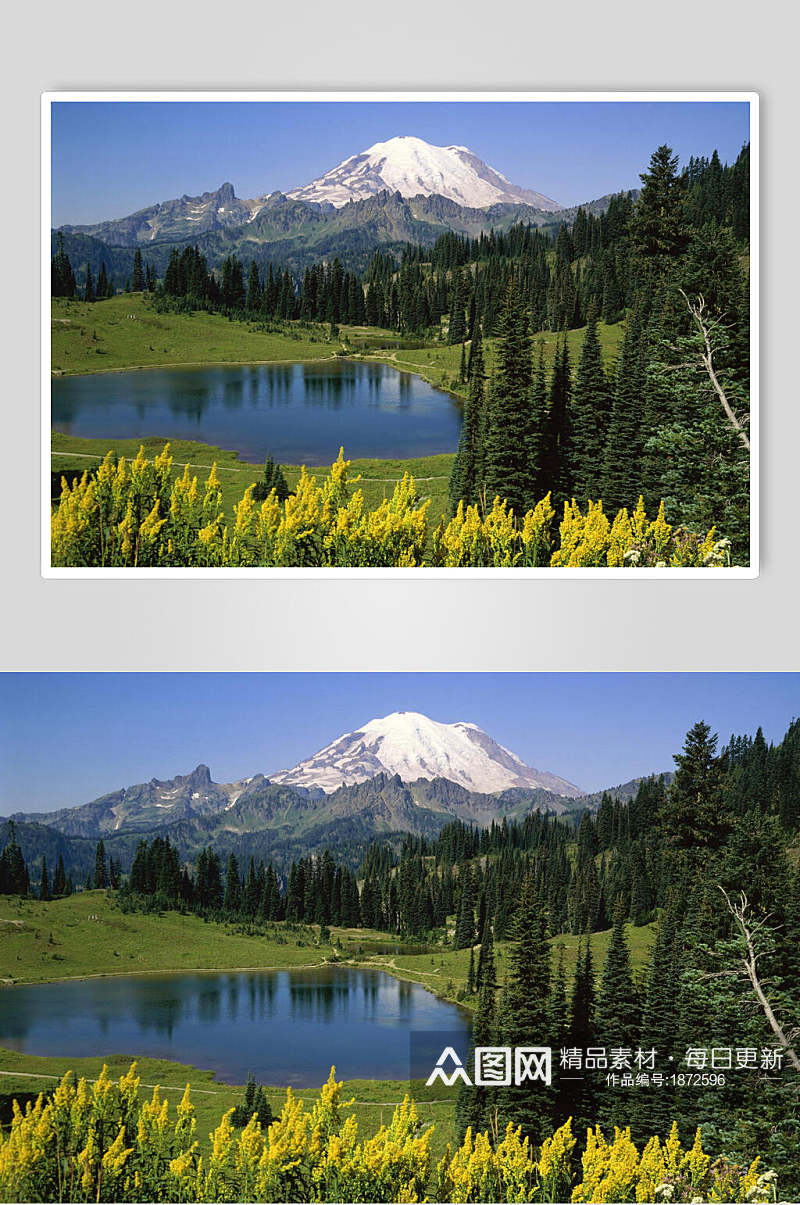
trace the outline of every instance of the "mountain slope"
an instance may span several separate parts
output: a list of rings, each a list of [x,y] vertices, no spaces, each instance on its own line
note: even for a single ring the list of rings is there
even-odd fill
[[[243,794],[257,789],[265,781],[262,774],[230,784],[217,784],[212,781],[208,767],[200,764],[189,775],[179,775],[169,780],[152,779],[148,782],[113,791],[89,803],[44,814],[19,814],[12,818],[56,828],[65,835],[75,837],[97,837],[120,831],[143,831],[185,819],[216,815],[234,805]]]
[[[319,178],[304,186],[290,190],[287,195],[291,198],[316,202],[327,202],[337,207],[387,191],[398,192],[404,197],[439,195],[466,207],[481,208],[499,203],[526,204],[552,213],[562,209],[558,203],[540,193],[518,187],[463,146],[439,147],[413,136],[399,136],[373,145],[366,150],[345,160]]]
[[[372,720],[356,731],[344,735],[292,769],[269,775],[272,782],[333,790],[340,786],[366,781],[381,773],[398,776],[404,782],[442,778],[473,791],[492,793],[517,787],[548,790],[573,799],[581,794],[580,789],[551,773],[534,769],[471,723],[442,724],[416,712],[397,712],[381,719]]]
[[[66,225],[61,228],[64,232],[87,235],[120,246],[135,246],[146,243],[183,237],[190,241],[205,232],[239,226],[250,221],[266,199],[242,200],[236,197],[233,185],[227,182],[217,189],[194,197],[186,196],[154,204],[120,219],[112,219],[90,225]]]

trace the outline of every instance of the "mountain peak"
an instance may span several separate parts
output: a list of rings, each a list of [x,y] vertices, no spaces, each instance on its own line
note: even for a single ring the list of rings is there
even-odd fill
[[[468,722],[442,723],[415,711],[403,711],[372,719],[354,732],[343,735],[310,758],[291,769],[269,775],[272,782],[290,785],[317,786],[326,791],[368,780],[382,773],[392,777],[396,775],[405,783],[443,778],[473,791],[492,793],[516,787],[547,789],[563,796],[576,797],[582,792],[574,785],[552,774],[532,768],[473,723]]]
[[[471,208],[485,208],[498,203],[527,204],[546,211],[557,211],[563,207],[542,194],[514,185],[501,173],[484,162],[468,148],[460,145],[437,146],[413,135],[399,135],[376,143],[364,151],[347,159],[311,183],[287,192],[290,198],[318,202],[326,201],[337,207],[386,191],[406,197],[439,195]]]

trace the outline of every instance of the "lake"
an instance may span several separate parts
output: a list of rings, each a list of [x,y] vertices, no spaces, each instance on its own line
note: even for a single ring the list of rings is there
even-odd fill
[[[0,1046],[39,1055],[101,1057],[118,1053],[165,1058],[213,1070],[222,1082],[244,1083],[249,1072],[262,1083],[318,1088],[334,1063],[339,1078],[408,1079],[410,1033],[417,1044],[429,1033],[432,1046],[431,1070],[442,1044],[437,1040],[440,1030],[468,1040],[470,1017],[457,1007],[440,1000],[415,983],[398,981],[384,972],[362,968],[326,967],[313,969],[249,972],[205,972],[87,980],[0,988]]]
[[[268,453],[284,464],[330,465],[343,445],[347,457],[408,458],[456,450],[461,422],[460,406],[448,395],[415,376],[384,365],[331,359],[320,363],[156,369],[52,378],[52,426],[55,431],[81,437],[118,438],[153,436],[197,440],[239,452],[244,459],[260,463]]]

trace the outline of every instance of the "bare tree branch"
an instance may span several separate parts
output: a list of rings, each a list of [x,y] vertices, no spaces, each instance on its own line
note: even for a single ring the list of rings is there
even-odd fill
[[[742,965],[765,1016],[779,1043],[784,1050],[789,1061],[796,1071],[800,1072],[800,1059],[793,1048],[789,1039],[778,1021],[761,985],[757,971],[757,960],[760,955],[755,951],[754,938],[766,923],[766,918],[756,921],[748,917],[748,901],[744,892],[740,892],[740,898],[737,904],[733,904],[725,890],[720,884],[720,890],[745,942],[746,956],[742,958]]]
[[[721,323],[721,319],[710,319],[706,313],[706,304],[702,295],[698,296],[697,301],[693,303],[681,288],[680,291],[686,302],[689,312],[699,329],[703,340],[704,349],[700,354],[702,362],[726,414],[744,447],[749,451],[750,447],[749,437],[734,412],[730,404],[714,369],[711,336],[713,332]]]

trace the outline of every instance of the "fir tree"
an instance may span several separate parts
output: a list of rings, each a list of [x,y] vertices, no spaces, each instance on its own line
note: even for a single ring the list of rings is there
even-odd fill
[[[588,320],[575,382],[572,404],[573,462],[574,489],[577,499],[584,504],[588,498],[599,499],[600,456],[605,440],[609,403],[608,390],[597,331],[596,317],[592,311]]]
[[[595,1003],[594,975],[590,936],[587,930],[584,948],[579,940],[570,1006],[569,1031],[566,1048],[582,1052],[596,1045],[597,1041],[594,1023]],[[595,1085],[591,1076],[578,1066],[568,1075],[565,1070],[559,1080],[559,1107],[561,1111],[556,1118],[557,1122],[572,1115],[575,1132],[579,1133],[595,1122]]]
[[[483,475],[483,450],[486,420],[485,407],[485,378],[480,329],[476,327],[471,350],[471,372],[468,397],[465,403],[458,447],[451,474],[449,489],[451,507],[454,512],[460,500],[466,505],[476,505],[482,501]]]
[[[706,723],[699,721],[689,730],[681,753],[674,757],[677,768],[674,779],[668,791],[662,817],[665,842],[679,857],[695,862],[709,851],[718,850],[731,831],[732,819],[725,797],[723,765],[716,752],[718,738]]]
[[[485,483],[487,503],[490,507],[495,496],[505,499],[517,516],[523,516],[533,492],[531,466],[528,458],[532,361],[527,315],[516,282],[512,282],[506,294],[497,346],[497,368],[488,408],[485,441]]]
[[[501,1022],[502,1044],[508,1047],[546,1045],[550,1040],[551,1005],[550,1000],[551,970],[551,954],[547,936],[547,919],[537,895],[533,878],[528,875],[522,884],[514,928],[514,942],[509,953],[510,970],[508,983],[503,994]],[[536,1142],[540,1141],[548,1126],[550,1107],[550,1094],[541,1086],[528,1083],[498,1089],[500,1110],[504,1122],[521,1126],[523,1133]]]
[[[271,455],[267,455],[262,479],[255,484],[253,491],[253,500],[258,501],[265,501],[274,489],[279,502],[284,502],[289,495],[289,490],[284,473],[280,465],[276,463]]]
[[[572,474],[573,444],[570,408],[571,382],[568,347],[565,334],[561,347],[557,348],[550,388],[548,411],[545,420],[538,470],[538,480],[535,492],[539,498],[551,492],[553,505],[557,509],[571,498],[573,482]]]
[[[686,179],[677,173],[678,158],[665,143],[652,154],[648,171],[640,175],[643,186],[634,210],[631,228],[635,247],[638,253],[662,269],[673,259],[684,251],[689,239],[685,216]]]
[[[53,884],[52,889],[54,897],[58,898],[66,895],[66,878],[63,855],[59,853],[56,869],[53,878]]]
[[[104,843],[102,839],[97,842],[96,848],[94,874],[92,884],[95,889],[102,889],[106,887],[108,883],[107,874]]]
[[[638,1020],[629,950],[624,930],[625,916],[624,901],[619,897],[614,908],[612,934],[603,972],[597,1008],[596,1028],[599,1043],[609,1049],[613,1047],[632,1047],[638,1032]]]
[[[231,851],[227,866],[223,907],[227,913],[234,914],[240,910],[241,904],[241,887],[236,856]]]
[[[600,492],[607,513],[613,513],[625,506],[630,512],[635,508],[641,488],[642,433],[641,429],[642,411],[644,344],[645,337],[640,309],[635,309],[628,319],[617,371],[613,398],[609,417],[600,478]]]
[[[64,249],[63,233],[57,232],[57,250],[51,262],[51,292],[53,297],[59,297],[74,298],[76,290],[76,282],[69,258]]]
[[[251,261],[247,288],[246,307],[250,312],[255,313],[261,308],[262,296],[262,291],[258,267],[255,261]]]
[[[133,292],[140,292],[144,290],[145,285],[145,281],[141,251],[138,247],[134,254],[132,275],[131,280],[131,287]]]
[[[51,896],[49,878],[47,868],[46,858],[42,857],[42,867],[40,885],[39,896],[40,900],[50,900]]]

